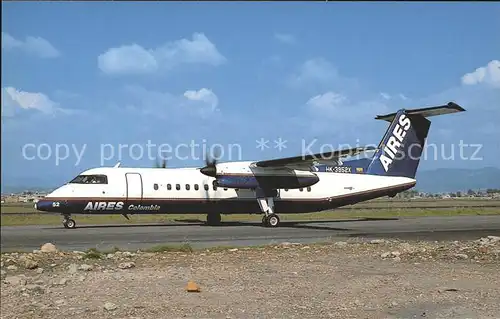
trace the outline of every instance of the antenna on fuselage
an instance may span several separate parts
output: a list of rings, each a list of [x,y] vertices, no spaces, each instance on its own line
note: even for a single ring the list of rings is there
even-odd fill
[[[121,163],[119,162],[116,164],[115,165],[113,168],[117,168],[120,167]]]

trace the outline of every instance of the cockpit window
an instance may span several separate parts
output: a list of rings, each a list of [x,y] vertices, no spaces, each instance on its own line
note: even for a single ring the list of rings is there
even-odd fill
[[[70,182],[70,183],[79,184],[106,184],[108,183],[107,176],[105,175],[79,175],[71,181]]]

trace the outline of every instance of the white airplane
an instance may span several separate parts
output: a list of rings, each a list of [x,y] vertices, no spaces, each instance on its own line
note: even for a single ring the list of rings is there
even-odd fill
[[[63,224],[64,228],[75,228],[76,224],[70,214],[121,214],[128,219],[128,215],[139,214],[207,214],[207,224],[214,225],[221,223],[221,214],[263,214],[262,222],[265,227],[277,227],[280,222],[278,213],[307,213],[328,210],[384,196],[393,196],[416,185],[415,175],[431,123],[426,117],[465,111],[461,106],[451,102],[446,105],[416,109],[401,109],[395,113],[377,116],[376,119],[388,121],[390,125],[377,148],[364,147],[272,160],[232,162],[217,163],[208,159],[205,168],[141,168],[103,167],[86,170],[69,182],[53,191],[34,205],[40,211],[61,213],[64,217]],[[373,157],[341,161],[347,156],[352,156],[369,150],[374,152]]]

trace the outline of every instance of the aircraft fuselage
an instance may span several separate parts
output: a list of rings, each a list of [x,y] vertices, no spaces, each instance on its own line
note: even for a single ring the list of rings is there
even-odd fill
[[[166,214],[170,213],[195,214],[214,212],[225,214],[250,213],[262,214],[256,199],[256,191],[252,189],[220,187],[214,187],[215,178],[200,174],[199,169],[183,168],[176,169],[138,168],[97,168],[86,171],[81,175],[105,177],[106,183],[99,184],[67,183],[54,191],[36,204],[38,210],[68,214]],[[381,176],[362,174],[323,172],[301,172],[302,176],[308,178],[314,176],[318,178],[314,185],[297,188],[278,188],[275,200],[275,213],[306,213],[330,209],[400,192],[414,186],[416,182],[413,178]]]

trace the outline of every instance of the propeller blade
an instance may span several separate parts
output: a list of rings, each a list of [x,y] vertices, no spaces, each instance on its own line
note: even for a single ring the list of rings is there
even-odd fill
[[[157,158],[155,166],[157,168],[166,168],[166,162],[165,158],[163,161],[162,159],[161,165],[158,160]]]
[[[214,153],[218,154],[214,157],[213,157],[207,154],[205,157],[205,167],[201,168],[200,172],[208,176],[215,177],[216,177],[217,172],[216,167],[219,156],[219,152],[217,151]]]
[[[207,200],[210,200],[210,185],[207,178],[206,180],[205,178],[205,185],[203,186],[204,188],[206,184],[207,186],[208,184],[208,189],[205,189],[205,195]]]

